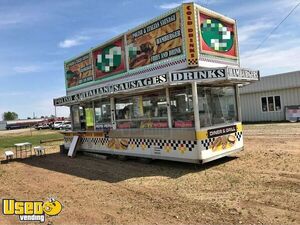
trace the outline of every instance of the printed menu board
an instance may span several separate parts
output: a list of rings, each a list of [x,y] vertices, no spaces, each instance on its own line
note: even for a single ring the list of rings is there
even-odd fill
[[[138,29],[131,33],[127,34],[127,42],[129,61],[129,69],[132,69],[148,65],[152,63],[167,59],[182,54],[182,39],[181,26],[180,15],[179,11]]]
[[[91,55],[92,54],[88,53],[77,58],[66,63],[65,64],[65,72],[66,82],[67,88],[73,87],[93,80],[92,67]]]

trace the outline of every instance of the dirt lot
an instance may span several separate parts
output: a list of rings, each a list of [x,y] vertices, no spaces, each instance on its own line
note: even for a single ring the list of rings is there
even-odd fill
[[[0,165],[0,192],[1,198],[14,198],[18,200],[45,200],[49,197],[55,197],[62,202],[64,208],[60,215],[46,219],[46,223],[53,224],[300,224],[300,124],[245,125],[245,151],[230,157],[200,166],[195,166],[190,164],[162,161],[156,161],[150,164],[146,164],[133,160],[123,162],[116,159],[104,160],[81,156],[74,159],[70,159],[57,153],[58,145],[48,146],[48,152],[51,148],[51,153],[45,157],[35,157]],[[4,216],[0,215],[0,224],[18,224],[17,216]]]

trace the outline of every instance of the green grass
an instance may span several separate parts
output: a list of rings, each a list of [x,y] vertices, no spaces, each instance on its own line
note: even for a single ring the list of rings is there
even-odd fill
[[[33,146],[40,145],[40,141],[42,140],[46,140],[63,138],[63,135],[59,133],[54,133],[52,134],[36,134],[32,136],[30,135],[11,136],[5,137],[0,137],[0,151],[7,148],[11,148],[14,149],[14,144],[19,143],[26,142],[30,142]]]

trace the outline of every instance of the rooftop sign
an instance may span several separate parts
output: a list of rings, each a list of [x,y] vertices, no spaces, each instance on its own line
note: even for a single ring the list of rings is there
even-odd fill
[[[202,66],[206,67],[210,64],[215,64],[215,67],[228,66],[238,66],[238,51],[236,25],[235,20],[229,18],[200,6],[194,3],[185,3],[180,6],[141,25],[115,37],[103,44],[90,49],[86,53],[65,62],[65,67],[66,87],[69,92],[84,87],[91,86],[117,78],[129,77],[138,74],[140,77],[166,73],[173,70]]]

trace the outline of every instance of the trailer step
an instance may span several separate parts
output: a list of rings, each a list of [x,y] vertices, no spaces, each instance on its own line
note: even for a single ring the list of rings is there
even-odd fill
[[[68,156],[73,158],[74,157],[76,156],[77,149],[79,145],[80,137],[78,136],[74,136],[71,143],[68,153]]]

